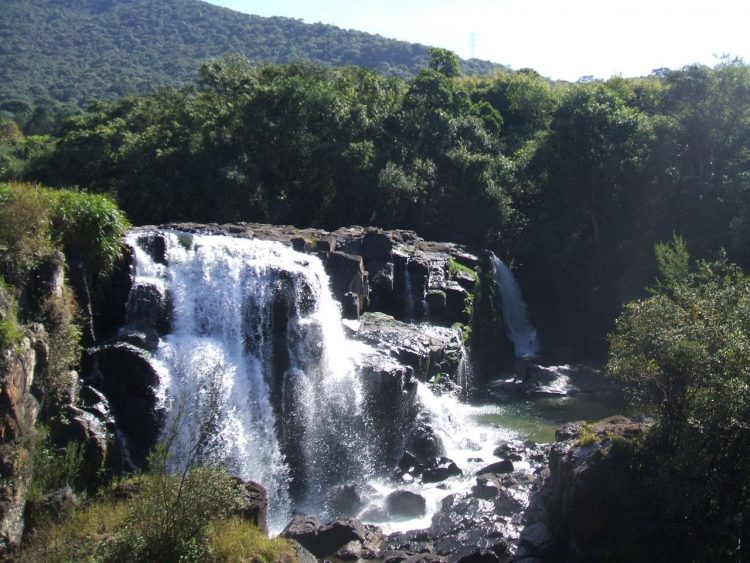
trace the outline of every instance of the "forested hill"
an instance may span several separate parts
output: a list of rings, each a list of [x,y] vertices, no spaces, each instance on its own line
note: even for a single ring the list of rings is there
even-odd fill
[[[321,24],[306,24],[294,19],[276,17],[268,18],[244,14],[196,0],[3,0],[0,20],[0,105],[13,101],[31,103],[48,98],[66,104],[80,106],[92,98],[113,98],[128,94],[148,91],[159,85],[179,86],[194,81],[198,67],[208,59],[230,52],[242,53],[251,60],[282,63],[303,59],[334,65],[354,64],[405,78],[413,76],[427,64],[427,47]],[[472,60],[462,63],[465,74],[486,73],[499,66],[485,61]],[[6,110],[16,113],[21,106],[12,103]]]

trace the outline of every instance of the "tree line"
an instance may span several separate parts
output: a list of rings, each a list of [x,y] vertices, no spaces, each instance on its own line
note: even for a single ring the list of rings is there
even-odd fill
[[[750,70],[741,60],[722,60],[713,68],[700,65],[657,71],[645,78],[552,84],[532,70],[500,71],[490,76],[464,76],[455,54],[431,48],[429,65],[409,82],[357,67],[328,67],[312,63],[255,64],[240,56],[227,56],[202,65],[196,85],[92,104],[87,112],[68,119],[57,138],[28,136],[6,124],[0,149],[0,169],[5,176],[112,194],[135,224],[184,220],[212,222],[257,221],[332,228],[352,223],[415,229],[424,237],[451,240],[492,249],[516,263],[531,303],[533,317],[553,339],[593,354],[606,350],[606,335],[623,303],[637,296],[656,274],[653,243],[681,233],[694,257],[711,257],[722,247],[741,268],[750,265],[750,197]]]

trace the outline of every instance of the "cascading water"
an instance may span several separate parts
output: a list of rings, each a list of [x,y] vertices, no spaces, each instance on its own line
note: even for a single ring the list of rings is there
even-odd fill
[[[501,310],[507,333],[514,346],[514,350],[516,358],[532,358],[539,355],[539,343],[537,333],[529,319],[526,305],[523,299],[519,285],[509,268],[498,257],[491,253],[493,276],[500,299]]]
[[[362,388],[356,373],[356,361],[363,346],[345,339],[338,307],[334,301],[320,259],[293,251],[277,243],[218,236],[191,235],[166,231],[159,234],[166,242],[166,267],[149,255],[137,232],[127,238],[137,257],[135,289],[148,284],[171,298],[173,316],[171,332],[161,339],[154,360],[161,376],[159,396],[167,415],[165,433],[173,432],[173,458],[183,465],[192,455],[225,463],[235,475],[260,482],[269,493],[269,527],[279,530],[287,521],[294,497],[296,506],[320,510],[328,487],[351,478],[367,476],[372,472],[372,426],[363,408]]]

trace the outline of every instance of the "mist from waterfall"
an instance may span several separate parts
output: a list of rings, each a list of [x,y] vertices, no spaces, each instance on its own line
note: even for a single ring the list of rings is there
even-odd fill
[[[517,281],[511,271],[500,258],[491,253],[491,257],[493,276],[500,299],[501,311],[507,334],[513,344],[515,356],[519,358],[530,358],[539,356],[539,342],[537,333],[529,318],[527,308]]]

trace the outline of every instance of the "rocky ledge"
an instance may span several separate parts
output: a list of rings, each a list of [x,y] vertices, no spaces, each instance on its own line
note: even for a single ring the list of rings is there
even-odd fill
[[[331,232],[318,229],[298,229],[292,226],[249,223],[213,224],[172,223],[156,227],[150,225],[133,229],[149,240],[152,256],[158,261],[163,261],[166,246],[157,229],[166,229],[188,233],[212,234],[279,242],[299,251],[315,255],[321,259],[331,280],[332,291],[341,304],[344,317],[357,319],[364,310],[375,310],[390,314],[399,319],[423,320],[446,325],[469,322],[467,309],[477,277],[473,271],[479,264],[479,258],[458,244],[426,241],[410,230],[384,230],[376,228],[348,227]],[[462,267],[451,267],[452,263],[459,263]]]

